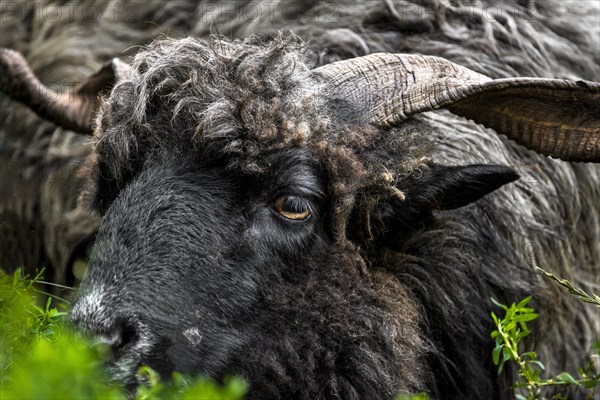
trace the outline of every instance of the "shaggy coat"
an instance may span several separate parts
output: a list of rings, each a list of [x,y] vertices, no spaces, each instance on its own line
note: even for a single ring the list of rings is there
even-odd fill
[[[439,55],[492,77],[526,75],[599,80],[596,28],[585,29],[591,9],[577,17],[547,1],[536,5],[446,6],[430,1],[417,5],[406,2],[364,2],[345,9],[319,2],[288,16],[283,2],[273,15],[249,20],[249,6],[236,7],[237,18],[223,18],[222,8],[210,13],[194,2],[177,2],[170,6],[149,6],[142,17],[203,35],[213,21],[221,34],[239,36],[263,32],[266,38],[241,41],[185,39],[156,41],[135,55],[132,72],[115,87],[97,122],[94,153],[88,158],[86,200],[105,216],[74,318],[84,325],[109,326],[102,313],[118,309],[136,341],[120,355],[155,367],[167,376],[172,369],[209,374],[218,380],[226,372],[239,373],[251,382],[250,397],[390,398],[398,392],[426,391],[434,398],[509,398],[514,371],[498,376],[491,362],[491,298],[512,303],[532,293],[540,315],[531,344],[551,370],[574,369],[600,332],[594,312],[561,295],[560,289],[545,282],[533,269],[537,264],[592,292],[600,286],[600,169],[593,165],[566,163],[530,153],[492,131],[443,110],[414,116],[398,127],[382,130],[369,127],[354,104],[324,101],[329,88],[308,72],[314,66],[375,51],[414,52]],[[84,140],[56,130],[53,136],[35,135],[36,129],[55,130],[19,109],[1,112],[2,137],[15,155],[14,143],[30,150],[22,161],[42,170],[57,147],[68,149],[54,171],[64,168]],[[35,39],[69,54],[63,38],[84,40],[79,24],[89,27],[89,21],[80,21],[44,35],[17,29],[9,36],[12,47],[24,49],[43,78],[61,80],[70,74],[60,57],[36,57]],[[14,215],[14,224],[3,224],[8,239],[17,236],[25,222],[35,220],[42,244],[45,230],[56,230],[60,224],[43,218],[49,197],[59,199],[58,216],[64,225],[66,210],[89,215],[73,206],[73,196],[44,195],[44,177],[31,196],[43,202],[24,205],[31,210],[20,214],[14,199],[2,200],[3,215]],[[496,164],[514,167],[523,178],[479,200],[463,198],[462,190],[483,173],[447,167],[470,164]],[[264,211],[278,191],[290,187],[307,198],[313,214],[306,224],[289,226]],[[123,26],[120,40],[102,40],[119,49],[76,47],[89,67],[156,33],[133,23]],[[77,240],[61,244],[56,255],[43,247],[61,279]],[[309,40],[307,45],[277,36],[275,32],[291,23],[293,32]],[[486,193],[517,177],[508,168],[493,171],[504,179]],[[128,380],[132,366],[116,361],[114,371]],[[109,36],[111,21],[99,20],[90,26]],[[95,231],[92,223],[73,236],[83,239]],[[11,248],[2,253],[18,259],[20,252]],[[44,161],[40,164],[32,155],[37,151]],[[197,10],[197,19],[183,19]]]

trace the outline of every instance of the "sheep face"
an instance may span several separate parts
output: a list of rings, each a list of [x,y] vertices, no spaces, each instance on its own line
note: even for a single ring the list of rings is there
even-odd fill
[[[72,317],[84,328],[109,341],[115,348],[114,371],[127,380],[140,364],[148,364],[167,376],[173,370],[201,373],[218,377],[259,328],[261,320],[286,316],[271,315],[265,300],[272,297],[283,281],[295,281],[325,258],[329,235],[325,233],[323,221],[325,188],[320,173],[305,154],[297,151],[286,151],[273,154],[266,158],[271,168],[263,174],[247,175],[227,170],[217,162],[208,164],[186,153],[151,161],[108,206],[96,243],[86,279]]]
[[[378,271],[367,272],[360,249],[350,243],[336,242],[330,226],[332,203],[326,175],[307,150],[295,149],[272,152],[260,160],[261,172],[246,172],[226,166],[228,161],[196,156],[200,150],[190,147],[187,152],[149,157],[116,195],[107,195],[111,179],[98,178],[95,204],[103,204],[104,218],[96,240],[87,273],[70,314],[75,324],[112,346],[111,374],[133,389],[136,385],[135,373],[140,365],[149,365],[167,378],[173,370],[219,378],[228,373],[241,374],[251,385],[252,397],[286,398],[297,392],[299,381],[308,399],[326,387],[329,393],[384,394],[391,396],[401,389],[414,391],[422,387],[423,370],[419,362],[425,347],[418,333],[419,313],[412,297],[397,281]]]
[[[457,310],[481,295],[454,290],[469,281],[482,287],[496,281],[494,267],[510,273],[512,248],[501,237],[485,243],[491,225],[476,222],[457,230],[450,214],[439,224],[433,211],[461,208],[519,177],[510,167],[482,164],[445,166],[433,163],[431,137],[442,137],[445,125],[417,115],[404,120],[391,119],[393,126],[372,121],[386,118],[385,108],[372,105],[386,95],[386,81],[406,81],[387,76],[381,89],[363,100],[336,69],[310,70],[310,58],[292,42],[277,38],[268,44],[188,39],[157,42],[137,55],[130,69],[117,82],[102,106],[96,122],[95,147],[88,164],[90,205],[104,215],[87,273],[70,315],[76,324],[113,346],[112,373],[133,387],[137,367],[146,363],[166,377],[174,370],[220,378],[225,373],[241,374],[250,384],[251,396],[267,398],[390,398],[400,391],[436,390],[451,385],[461,394],[462,370],[450,374],[447,364],[472,366],[463,379],[482,383],[472,391],[486,398],[496,374],[480,368],[488,340],[485,324],[487,309],[479,309],[477,327],[469,337],[463,337],[473,317]],[[362,80],[373,63],[405,63],[403,57],[376,56],[349,63]],[[460,71],[437,59],[431,61],[435,72]],[[464,77],[488,83],[488,78],[464,70]],[[436,290],[425,290],[413,277],[421,277]],[[494,268],[480,269],[481,248],[488,264]],[[461,352],[464,347],[476,340],[479,345],[471,352]],[[448,241],[448,237],[463,232],[462,240]],[[425,60],[419,57],[411,59],[417,65]],[[498,293],[509,290],[498,283]]]
[[[357,126],[357,115],[347,118],[355,125],[332,125],[322,98],[314,88],[306,66],[290,43],[274,42],[273,46],[188,41],[161,42],[135,59],[132,72],[115,86],[97,122],[95,151],[89,162],[90,187],[87,192],[90,205],[104,215],[84,281],[72,309],[70,318],[79,326],[113,346],[113,374],[134,387],[136,367],[145,363],[167,376],[174,370],[220,378],[225,372],[241,375],[249,381],[253,395],[274,398],[296,395],[299,385],[308,399],[325,390],[333,396],[393,396],[399,389],[418,390],[423,384],[420,359],[425,346],[418,332],[419,316],[415,302],[398,281],[378,271],[369,272],[360,246],[345,239],[353,193],[368,174],[350,148],[378,134],[376,130]]]

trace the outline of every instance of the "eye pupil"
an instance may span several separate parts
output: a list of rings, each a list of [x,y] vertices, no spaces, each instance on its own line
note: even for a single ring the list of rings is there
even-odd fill
[[[295,220],[304,220],[308,218],[311,214],[310,207],[307,201],[301,198],[293,196],[283,196],[278,198],[275,204],[275,210],[281,215],[288,219]]]

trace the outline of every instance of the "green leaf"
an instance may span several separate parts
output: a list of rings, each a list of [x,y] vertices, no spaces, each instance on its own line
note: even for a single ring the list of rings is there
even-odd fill
[[[408,394],[400,394],[394,399],[397,400],[429,400],[429,398],[427,394],[423,393],[419,393],[419,394],[412,395]]]
[[[592,389],[600,385],[600,381],[598,378],[594,380],[587,380],[582,383],[583,387],[587,389]]]
[[[516,311],[515,305],[513,303],[507,310],[505,315],[504,320],[509,321],[510,321],[514,318]]]
[[[535,311],[535,309],[524,307],[525,308],[521,308],[518,310],[522,313],[530,313]]]
[[[522,359],[526,357],[532,360],[535,360],[537,358],[537,354],[533,351],[529,351],[529,352],[522,353],[521,356]]]
[[[514,320],[514,321],[519,322],[526,322],[534,320],[537,318],[538,318],[538,314],[534,313],[526,313],[528,314],[523,314],[515,317]]]
[[[493,320],[496,325],[499,325],[500,321],[498,317],[496,316],[494,312],[491,312],[491,316]]]
[[[503,361],[505,362],[511,359],[512,359],[512,355],[510,349],[506,348],[508,347],[503,347],[502,351]]]
[[[492,296],[491,300],[493,304],[499,307],[500,307],[506,311],[507,310],[507,306],[499,302],[495,299]]]
[[[498,367],[498,375],[501,375],[503,370],[504,364],[505,363],[501,361]]]
[[[21,274],[22,272],[21,268],[18,268],[13,274],[13,282],[12,287],[15,289],[20,281]]]
[[[524,338],[530,335],[531,331],[527,329],[526,329],[522,331],[519,330],[516,334],[516,338],[518,342],[519,341]],[[525,324],[523,323],[522,323],[520,324]]]
[[[498,365],[499,363],[500,354],[502,351],[505,345],[501,344],[493,348],[492,357],[494,365]]]
[[[517,324],[514,321],[510,320],[506,325],[504,328],[505,331],[510,333],[510,332],[515,330]],[[508,318],[509,317],[505,318],[508,319]]]
[[[529,363],[536,365],[541,371],[545,371],[545,365],[541,362],[537,360],[533,360]]]
[[[579,385],[579,383],[573,376],[566,372],[564,372],[556,376],[555,380],[561,382],[570,384]]]
[[[526,306],[532,299],[532,296],[528,296],[522,300],[518,303],[516,307],[518,308],[522,308]]]

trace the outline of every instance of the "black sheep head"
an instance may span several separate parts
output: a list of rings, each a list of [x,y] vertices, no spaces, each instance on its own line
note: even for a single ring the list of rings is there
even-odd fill
[[[331,146],[344,138],[331,129],[330,117],[305,61],[293,42],[279,40],[268,46],[243,43],[188,41],[160,42],[137,57],[128,76],[118,82],[103,107],[96,132],[97,147],[89,162],[91,205],[104,215],[84,281],[70,315],[76,324],[113,346],[112,374],[134,387],[137,367],[147,364],[167,378],[173,370],[206,375],[218,379],[227,373],[236,373],[250,381],[252,396],[292,396],[301,384],[304,396],[314,397],[338,373],[340,386],[326,389],[332,393],[395,393],[400,388],[419,389],[421,368],[415,365],[424,345],[417,333],[418,315],[412,300],[400,285],[367,273],[359,246],[339,238],[340,227],[333,224],[352,206],[341,203],[335,193],[344,192],[345,199],[362,184],[364,172],[353,173],[359,161],[351,154],[336,153],[344,148]],[[392,301],[377,293],[378,280],[398,296]],[[326,159],[336,159],[335,169],[349,165],[350,169],[336,172]],[[402,316],[396,318],[398,299],[404,299]],[[362,142],[361,128],[355,128],[354,141]]]
[[[72,321],[113,346],[112,372],[133,387],[137,368],[145,363],[167,376],[174,370],[208,375],[218,380],[225,373],[239,373],[251,383],[251,396],[373,398],[427,389],[424,357],[428,346],[420,331],[419,304],[401,282],[368,259],[375,243],[395,247],[417,230],[426,228],[433,222],[435,210],[463,207],[519,177],[511,168],[494,165],[441,166],[430,161],[424,135],[412,135],[421,125],[409,115],[443,107],[503,130],[508,115],[505,91],[538,88],[542,94],[526,101],[544,103],[551,85],[534,81],[496,82],[450,63],[418,56],[373,55],[311,70],[309,58],[293,40],[276,39],[269,44],[191,39],[158,41],[138,54],[130,70],[108,75],[114,87],[98,113],[95,133],[96,147],[88,166],[92,204],[104,216],[85,277],[71,313]],[[399,98],[386,85],[409,82],[390,73],[389,66],[411,74],[414,85],[403,86]],[[576,89],[590,94],[581,101],[597,96],[597,87],[590,84],[559,86],[561,93]],[[574,159],[595,157],[595,148],[578,154],[571,148],[561,154]],[[414,102],[427,89],[442,95],[434,101]],[[514,118],[536,130],[535,118],[520,112]],[[417,82],[421,69],[440,81]],[[488,94],[490,110],[477,112]]]
[[[411,174],[401,181],[409,198],[401,205],[390,194],[390,183],[373,176],[377,166],[395,154],[396,172],[415,161],[406,149],[414,140],[400,141],[395,147],[378,139],[382,131],[369,127],[361,116],[349,115],[350,110],[360,111],[360,105],[322,99],[325,90],[290,43],[275,42],[269,46],[189,40],[159,43],[136,58],[129,76],[117,84],[105,106],[97,127],[98,147],[89,173],[93,179],[94,206],[104,214],[89,267],[71,316],[77,324],[111,343],[115,349],[114,374],[130,382],[138,366],[146,363],[167,376],[174,370],[219,377],[228,372],[239,373],[250,381],[253,393],[273,395],[291,392],[296,383],[284,383],[293,375],[312,396],[335,374],[343,374],[349,393],[395,393],[398,389],[415,390],[421,387],[419,360],[424,345],[417,331],[419,319],[411,300],[397,283],[390,284],[397,298],[391,300],[378,292],[378,279],[367,274],[361,248],[362,238],[353,241],[351,213],[361,213],[360,193],[375,188],[368,198],[379,198],[399,211],[377,219],[394,227],[399,216],[405,217],[400,226],[426,224],[432,210],[443,204],[455,207],[465,205],[517,178],[512,169],[488,165],[443,169],[427,162],[421,166],[430,172],[416,180]],[[376,209],[367,210],[375,216],[385,213]],[[393,305],[402,298],[402,311]],[[461,201],[453,192],[463,190]]]

